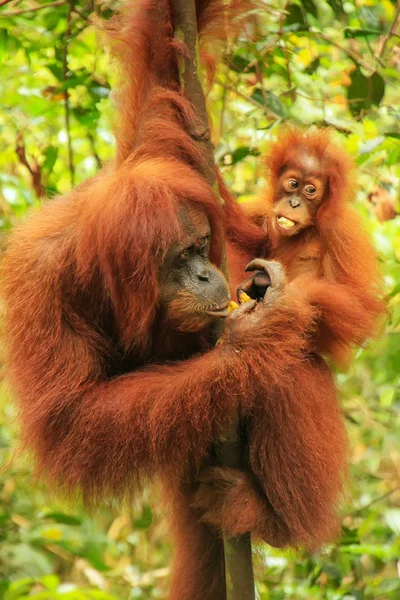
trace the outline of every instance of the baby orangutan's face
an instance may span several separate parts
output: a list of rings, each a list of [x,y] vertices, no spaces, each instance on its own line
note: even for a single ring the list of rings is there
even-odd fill
[[[324,170],[317,157],[299,149],[291,155],[281,170],[275,192],[273,211],[273,228],[280,234],[284,236],[292,236],[304,229],[314,224],[317,211],[324,199],[328,188],[327,177],[323,175]]]

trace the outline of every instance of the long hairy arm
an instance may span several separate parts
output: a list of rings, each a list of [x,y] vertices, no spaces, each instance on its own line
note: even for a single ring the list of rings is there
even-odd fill
[[[333,380],[328,368],[321,360],[311,357],[293,368],[289,365],[287,376],[279,384],[271,385],[266,378],[259,381],[261,392],[259,402],[254,406],[248,428],[250,465],[267,499],[270,510],[255,512],[254,532],[273,546],[304,546],[313,549],[328,541],[338,530],[338,518],[335,510],[341,500],[346,472],[347,444],[344,424]]]
[[[360,215],[349,207],[344,207],[334,220],[327,222],[321,232],[325,254],[321,261],[320,272],[314,276],[304,275],[295,279],[290,285],[298,295],[315,309],[318,319],[316,350],[330,357],[339,365],[346,366],[353,347],[362,345],[367,339],[376,335],[380,317],[385,313],[385,307],[381,297],[382,291],[382,281],[376,252],[367,234],[363,229]]]
[[[61,224],[55,217],[60,209],[70,221],[71,207],[61,203],[54,205],[51,219],[44,213],[14,235],[4,261],[4,291],[7,309],[5,320],[9,346],[8,371],[18,402],[24,444],[34,453],[38,473],[58,482],[68,493],[81,489],[89,501],[108,496],[121,496],[129,489],[135,489],[146,477],[168,472],[176,477],[190,464],[200,464],[212,444],[229,423],[232,413],[238,409],[245,414],[250,408],[258,391],[257,378],[261,371],[272,383],[282,379],[280,363],[299,363],[306,343],[304,332],[311,314],[290,303],[270,313],[262,328],[255,328],[250,335],[248,329],[208,353],[185,361],[162,365],[152,365],[122,376],[112,377],[108,374],[113,358],[113,345],[102,332],[98,317],[103,309],[94,287],[89,294],[93,302],[88,308],[78,280],[74,276],[72,242],[68,236],[60,237]],[[291,325],[283,343],[276,335],[289,321]],[[63,294],[68,286],[68,303]]]
[[[346,472],[347,445],[343,420],[332,374],[324,361],[308,351],[310,340],[306,341],[303,351],[298,354],[297,327],[307,331],[312,323],[306,315],[313,309],[295,296],[291,296],[290,287],[271,312],[266,314],[253,335],[258,344],[256,352],[248,339],[236,342],[246,355],[254,396],[249,409],[244,415],[250,472],[242,474],[233,470],[215,469],[206,475],[195,501],[195,506],[206,510],[205,521],[233,536],[249,532],[274,546],[305,546],[312,549],[331,539],[338,529],[336,510],[341,498]]]

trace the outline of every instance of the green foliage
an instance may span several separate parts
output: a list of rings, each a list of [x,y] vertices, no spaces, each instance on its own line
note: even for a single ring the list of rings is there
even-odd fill
[[[390,309],[381,339],[360,350],[349,372],[338,374],[352,450],[351,486],[343,513],[343,537],[319,555],[281,553],[263,546],[256,568],[260,599],[393,600],[400,597],[398,561],[400,550],[400,455],[397,441],[400,422],[399,376],[400,370],[400,217],[380,223],[367,196],[373,189],[385,194],[394,208],[398,208],[400,165],[400,49],[397,4],[388,0],[270,0],[253,21],[249,35],[233,41],[218,74],[208,101],[214,124],[216,154],[229,184],[245,200],[263,188],[262,156],[278,125],[288,119],[307,125],[331,125],[336,131],[337,138],[353,155],[359,168],[360,191],[356,200],[361,219],[366,222],[380,254]],[[76,0],[70,12],[67,3],[44,9],[45,1],[12,0],[0,8],[0,229],[3,234],[30,209],[39,205],[38,193],[63,193],[98,170],[113,154],[111,89],[115,81],[114,70],[93,25],[93,17],[103,9],[90,0]],[[18,455],[0,477],[0,600],[32,598],[55,599],[164,598],[170,550],[159,514],[153,511],[160,505],[153,492],[134,510],[106,507],[91,517],[78,507],[68,508],[33,481],[29,468]],[[3,389],[0,399],[0,454],[5,463],[16,444],[12,403]],[[114,4],[110,2],[104,14],[108,17]]]

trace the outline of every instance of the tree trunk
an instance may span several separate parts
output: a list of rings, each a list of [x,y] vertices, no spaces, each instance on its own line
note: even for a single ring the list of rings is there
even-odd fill
[[[172,0],[176,24],[175,29],[175,35],[186,44],[188,52],[179,65],[180,77],[180,84],[187,97],[194,106],[198,120],[190,134],[200,144],[207,159],[207,166],[204,176],[210,185],[215,187],[216,179],[216,172],[205,98],[202,87],[199,60],[199,49],[197,31],[196,9],[194,0]],[[235,538],[224,538],[226,585],[226,600],[255,600],[250,534]],[[223,465],[230,467],[240,467],[241,452],[238,433],[238,422],[226,434],[221,446],[221,456]]]

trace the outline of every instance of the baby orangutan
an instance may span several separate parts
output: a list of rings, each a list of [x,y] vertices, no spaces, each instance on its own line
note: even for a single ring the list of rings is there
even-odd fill
[[[228,233],[230,241],[228,252],[228,263],[235,285],[242,279],[245,264],[254,256],[277,260],[284,266],[288,282],[303,300],[315,308],[315,352],[332,357],[338,364],[347,364],[351,346],[362,344],[375,330],[377,318],[384,309],[378,297],[380,280],[377,260],[374,249],[362,227],[360,215],[348,205],[354,194],[354,166],[348,154],[335,144],[328,129],[304,132],[293,127],[283,132],[271,147],[267,159],[267,192],[254,202],[241,205],[250,219],[246,226],[238,217],[239,206],[234,202],[222,184],[228,221]]]

